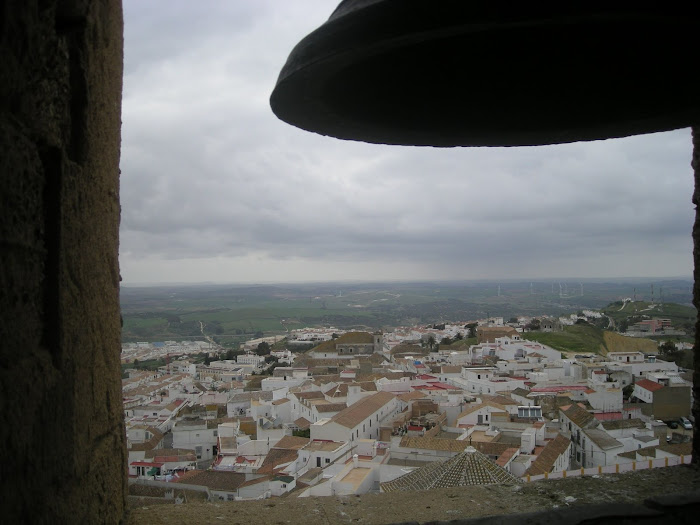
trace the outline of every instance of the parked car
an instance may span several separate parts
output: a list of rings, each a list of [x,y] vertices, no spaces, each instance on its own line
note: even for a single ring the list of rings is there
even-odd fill
[[[666,423],[669,428],[673,429],[677,429],[678,427],[678,423],[675,421],[667,421]]]
[[[685,417],[681,417],[680,419],[679,417],[679,422],[682,427],[687,430],[692,430],[693,428],[692,423]]]

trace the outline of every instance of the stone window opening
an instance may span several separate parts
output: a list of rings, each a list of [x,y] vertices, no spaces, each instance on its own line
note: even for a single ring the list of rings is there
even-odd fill
[[[25,143],[26,136],[2,136],[3,153],[8,166],[19,167],[28,184],[18,190],[21,198],[2,209],[3,219],[18,219],[14,227],[20,235],[25,234],[38,249],[23,245],[19,248],[8,242],[5,254],[21,255],[19,264],[0,265],[9,293],[0,299],[3,313],[26,315],[24,322],[34,330],[4,330],[6,347],[26,347],[30,366],[46,362],[47,373],[39,380],[31,373],[26,374],[33,388],[16,388],[26,399],[20,401],[21,415],[36,414],[34,421],[53,433],[70,418],[89,417],[100,442],[81,432],[67,440],[57,432],[52,453],[65,452],[71,482],[48,490],[53,473],[38,470],[45,459],[5,453],[7,478],[20,480],[19,494],[43,494],[45,498],[16,498],[16,503],[6,502],[12,516],[21,513],[27,521],[45,521],[46,517],[73,522],[121,521],[126,507],[126,479],[111,472],[126,472],[124,427],[118,378],[118,350],[113,343],[119,335],[118,200],[119,141],[122,68],[122,32],[121,2],[114,0],[91,2],[47,0],[40,8],[53,13],[52,24],[43,24],[32,3],[16,2],[4,23],[16,33],[29,36],[24,44],[42,58],[41,64],[57,64],[56,71],[75,67],[79,85],[48,77],[41,83],[31,62],[10,64],[0,83],[13,86],[9,97],[21,98],[23,90],[33,90],[28,96],[42,102],[56,93],[59,106],[70,97],[65,109],[57,106],[55,115],[40,116],[42,103],[34,104],[39,110],[19,117],[40,135],[46,129],[62,128],[71,122],[74,134],[69,143],[63,137],[31,139],[31,156],[18,158],[14,148]],[[50,178],[48,174],[68,175],[61,166],[70,159],[80,171],[70,187]],[[35,196],[40,202],[35,219],[18,213],[19,208],[33,202],[29,193],[33,185],[43,189]],[[108,467],[93,471],[82,460],[94,452]],[[63,205],[72,198],[83,203],[89,220]],[[53,377],[70,365],[73,379],[62,384]],[[8,372],[23,382],[24,363],[12,364]],[[62,401],[49,409],[39,404],[42,394]],[[51,196],[63,192],[61,201],[43,202],[41,192]],[[22,436],[31,440],[25,448],[37,456],[36,438]],[[90,347],[92,356],[79,363],[80,352]],[[81,289],[81,301],[73,301],[71,287]],[[80,401],[73,392],[84,388],[90,394]],[[7,39],[1,42],[3,57],[14,52],[8,48]],[[79,26],[81,30],[66,38],[66,30]],[[19,177],[7,172],[8,185]],[[14,423],[13,415],[6,415],[4,422]],[[65,281],[66,274],[77,280],[73,284]],[[99,139],[90,134],[99,126]],[[72,506],[67,501],[82,501],[82,505]],[[58,49],[60,55],[42,55]],[[81,318],[78,329],[70,323]],[[25,273],[14,273],[21,264]],[[17,441],[10,437],[10,451]],[[34,85],[46,90],[39,93]]]

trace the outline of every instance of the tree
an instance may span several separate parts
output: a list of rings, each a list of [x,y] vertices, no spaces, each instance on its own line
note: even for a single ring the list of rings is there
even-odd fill
[[[276,356],[268,355],[265,358],[265,363],[276,363],[278,362],[278,358]]]
[[[660,353],[665,356],[668,355],[676,353],[678,350],[676,346],[672,341],[668,340],[660,344],[658,348]]]
[[[440,344],[443,345],[451,345],[453,341],[452,340],[449,336],[446,336],[442,338]]]
[[[468,335],[469,338],[475,338],[476,336],[476,328],[478,327],[478,323],[468,323],[468,324],[464,326],[469,330]]]
[[[301,429],[293,430],[293,436],[299,437],[310,438],[310,428],[306,428],[308,429]]]
[[[462,333],[460,332],[458,332],[455,337],[455,341],[463,340],[464,337]]]
[[[270,353],[270,344],[264,341],[260,343],[259,343],[257,347],[257,354],[262,356],[263,355],[269,355]]]
[[[535,331],[540,330],[541,325],[539,319],[532,319],[525,327],[525,328],[531,331]]]
[[[508,322],[510,324],[518,324],[519,322],[517,317],[511,317]]]
[[[435,345],[435,337],[432,335],[430,335],[427,340],[427,343],[430,350],[432,350]]]

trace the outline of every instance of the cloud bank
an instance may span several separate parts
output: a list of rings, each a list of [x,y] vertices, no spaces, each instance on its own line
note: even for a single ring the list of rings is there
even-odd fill
[[[304,132],[277,120],[267,103],[280,69],[294,45],[328,17],[336,3],[325,1],[190,2],[125,0],[125,70],[123,103],[121,265],[124,282],[253,282],[354,279],[428,279],[680,276],[692,273],[692,183],[690,131],[686,130],[614,140],[530,148],[410,148],[341,141]]]

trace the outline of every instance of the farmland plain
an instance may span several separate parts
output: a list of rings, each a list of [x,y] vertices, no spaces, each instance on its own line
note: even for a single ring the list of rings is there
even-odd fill
[[[570,279],[545,281],[461,281],[363,283],[353,282],[249,285],[233,284],[169,285],[142,287],[123,286],[120,291],[123,322],[122,338],[123,342],[199,339],[205,336],[213,337],[224,346],[235,345],[252,336],[283,334],[292,329],[315,326],[333,326],[340,329],[389,329],[398,326],[430,324],[449,321],[462,322],[493,316],[508,318],[523,315],[564,315],[588,308],[599,309],[611,303],[629,298],[651,301],[652,284],[656,293],[655,301],[691,305],[692,281],[688,279],[621,279],[615,280]],[[687,308],[681,315],[687,315]]]

